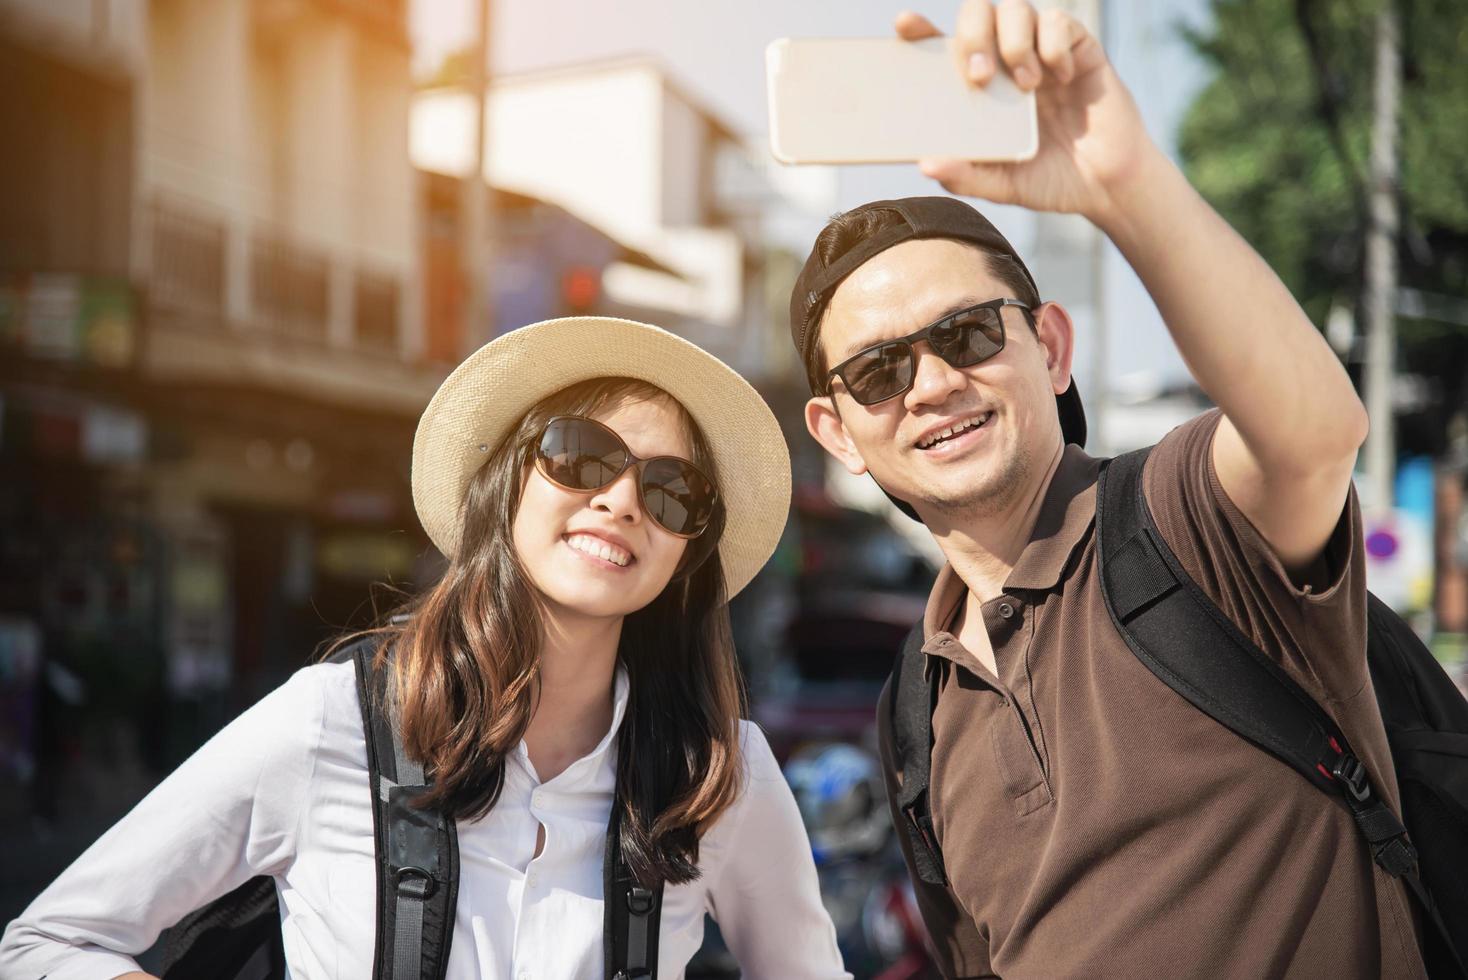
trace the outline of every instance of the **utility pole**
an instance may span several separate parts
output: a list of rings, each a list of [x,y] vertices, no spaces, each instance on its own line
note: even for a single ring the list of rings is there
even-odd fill
[[[1108,240],[1099,228],[1091,228],[1090,281],[1093,342],[1090,390],[1082,394],[1087,406],[1089,441],[1096,453],[1113,453],[1115,448],[1107,443],[1106,432],[1109,396],[1109,320],[1105,303],[1105,265]],[[1106,19],[1107,10],[1104,0],[1095,0],[1094,7],[1087,12],[1095,19],[1089,24],[1096,39],[1101,42],[1104,49],[1107,42]]]
[[[1377,37],[1369,193],[1369,214],[1366,238],[1364,307],[1365,325],[1364,398],[1371,424],[1365,451],[1365,474],[1374,506],[1385,508],[1394,504],[1395,455],[1393,388],[1396,338],[1394,317],[1397,286],[1398,182],[1397,140],[1401,70],[1399,19],[1395,0],[1385,0],[1377,17]]]
[[[467,354],[491,339],[494,332],[494,312],[492,300],[492,237],[494,226],[491,201],[486,186],[485,159],[489,70],[491,0],[480,0],[477,42],[472,50],[472,63],[467,82],[474,112],[472,165],[462,189],[461,253],[466,291],[464,315],[465,325],[463,353]]]
[[[1063,300],[1087,307],[1090,321],[1084,326],[1085,341],[1089,346],[1089,374],[1080,386],[1087,422],[1087,445],[1094,454],[1109,454],[1116,449],[1106,443],[1105,427],[1109,394],[1109,344],[1107,315],[1105,303],[1105,260],[1107,252],[1107,238],[1099,229],[1078,215],[1036,213],[1035,218],[1035,256],[1043,278],[1060,288]],[[1077,20],[1099,41],[1105,44],[1106,0],[1039,0],[1037,6],[1042,10],[1053,8],[1063,10]],[[1075,291],[1068,296],[1062,291],[1070,289]]]

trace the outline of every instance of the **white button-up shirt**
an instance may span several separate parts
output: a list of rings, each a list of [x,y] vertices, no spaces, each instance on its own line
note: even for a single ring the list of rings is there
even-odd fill
[[[353,665],[345,662],[306,667],[216,735],[91,847],[14,921],[0,942],[0,975],[20,980],[112,977],[137,968],[131,957],[152,945],[162,928],[255,875],[272,874],[277,884],[288,973],[297,980],[360,980],[371,976],[375,929],[374,841],[365,745]],[[602,858],[616,775],[615,738],[627,706],[628,681],[617,671],[613,723],[597,748],[550,781],[540,781],[522,743],[507,761],[503,794],[484,819],[458,822],[460,877],[448,977],[544,980],[603,977]],[[701,839],[698,880],[665,889],[659,937],[659,978],[679,978],[702,942],[705,912],[713,916],[747,978],[845,978],[832,924],[821,903],[810,848],[793,797],[759,728],[741,722],[746,778],[739,798]],[[542,854],[534,855],[538,827],[546,828]]]

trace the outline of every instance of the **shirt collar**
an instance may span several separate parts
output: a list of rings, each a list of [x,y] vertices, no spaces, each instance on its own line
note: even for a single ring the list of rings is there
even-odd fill
[[[616,667],[614,679],[614,690],[613,717],[607,733],[587,758],[597,757],[607,752],[620,729],[629,700],[630,682],[625,668],[619,663]]]
[[[1051,590],[1057,585],[1072,555],[1094,521],[1096,485],[1102,463],[1073,444],[1067,444],[1047,489],[1029,539],[1004,585],[1004,590]],[[924,614],[924,635],[929,638],[949,628],[967,589],[950,564],[945,563],[934,582]]]
[[[624,666],[618,663],[615,670],[613,694],[613,717],[607,732],[592,750],[569,766],[551,782],[559,784],[563,781],[579,784],[601,768],[601,761],[606,760],[610,749],[619,732],[625,716],[630,694],[630,681]],[[526,744],[522,738],[513,754],[528,775],[535,772],[529,759]]]

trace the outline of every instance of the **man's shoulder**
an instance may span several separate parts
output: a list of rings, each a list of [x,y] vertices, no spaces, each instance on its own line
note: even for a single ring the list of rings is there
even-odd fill
[[[1193,537],[1220,518],[1232,524],[1235,510],[1219,482],[1212,460],[1212,445],[1223,416],[1221,410],[1214,408],[1203,412],[1173,428],[1149,450],[1141,476],[1141,492],[1147,508],[1163,537],[1174,550],[1189,551],[1191,545],[1203,542],[1182,540]],[[1220,541],[1207,542],[1216,547]]]
[[[1191,470],[1201,465],[1206,465],[1214,435],[1224,416],[1219,408],[1210,408],[1177,425],[1168,432],[1154,445],[1149,453],[1147,464],[1149,470],[1185,467]]]

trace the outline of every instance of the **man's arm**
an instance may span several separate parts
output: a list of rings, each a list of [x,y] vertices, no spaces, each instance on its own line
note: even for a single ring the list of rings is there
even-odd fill
[[[1053,9],[1038,14],[1025,0],[966,0],[959,17],[960,70],[975,84],[985,84],[1002,65],[1021,88],[1037,91],[1042,149],[1033,160],[1017,164],[978,164],[951,160],[923,162],[923,170],[953,192],[1034,209],[1084,213],[1115,242],[1153,297],[1190,371],[1224,413],[1212,451],[1222,487],[1294,574],[1303,575],[1320,554],[1341,514],[1356,456],[1367,430],[1367,415],[1338,360],[1271,268],[1199,195],[1147,135],[1135,105],[1095,39],[1071,16]],[[899,35],[910,40],[937,34],[935,27],[918,15],[902,14],[896,22]]]
[[[1173,164],[1159,155],[1135,183],[1119,190],[1111,213],[1099,224],[1133,266],[1156,303],[1191,373],[1224,413],[1211,450],[1221,486],[1298,579],[1315,579],[1307,573],[1337,524],[1349,489],[1356,455],[1368,428],[1366,412],[1339,361],[1274,272],[1199,196]]]

